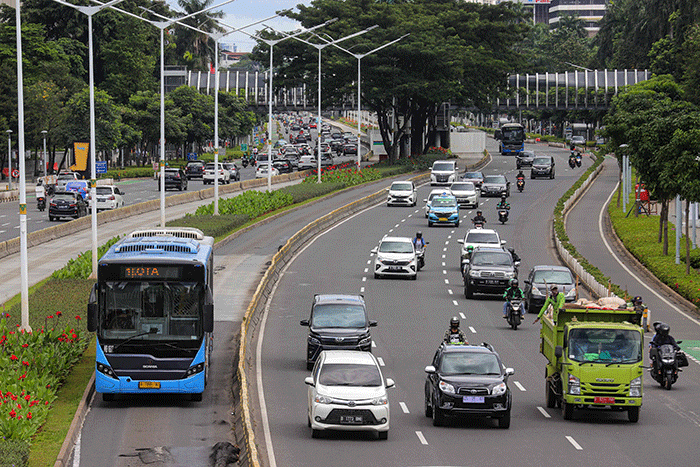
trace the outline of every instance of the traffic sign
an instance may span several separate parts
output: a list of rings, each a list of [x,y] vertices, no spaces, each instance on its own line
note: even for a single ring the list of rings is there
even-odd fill
[[[107,172],[107,161],[96,161],[95,164],[95,169],[97,174],[102,174]]]
[[[242,143],[241,146],[241,151],[245,151],[244,152],[248,150],[248,145],[246,143]]]
[[[12,172],[12,177],[14,178],[18,178],[20,174],[18,169],[14,169]]]
[[[188,153],[187,156],[187,160],[190,161],[197,160],[197,154],[195,153]]]

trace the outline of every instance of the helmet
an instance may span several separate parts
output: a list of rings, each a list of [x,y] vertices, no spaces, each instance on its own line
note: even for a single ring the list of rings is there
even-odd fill
[[[552,285],[554,286],[551,286],[550,290],[553,295],[558,293],[558,287],[556,285]]]
[[[509,281],[510,288],[511,287],[518,287],[518,280],[514,278]]]
[[[511,254],[515,254],[515,250],[514,247],[508,247],[507,249]]]
[[[420,231],[419,230],[416,234],[416,238],[422,238],[422,232]]]
[[[477,216],[482,215],[482,211],[481,210],[477,210],[476,214]]]
[[[505,193],[501,195],[501,200],[504,201],[505,201],[507,197]]]
[[[453,328],[458,328],[460,324],[460,320],[455,316],[450,321],[450,327]]]
[[[468,245],[466,249],[470,252],[474,250],[474,246],[472,245]]]
[[[657,331],[659,335],[663,336],[667,336],[669,335],[670,327],[665,323],[660,323],[656,328]]]
[[[642,297],[640,296],[635,296],[632,301],[633,304],[642,304]]]

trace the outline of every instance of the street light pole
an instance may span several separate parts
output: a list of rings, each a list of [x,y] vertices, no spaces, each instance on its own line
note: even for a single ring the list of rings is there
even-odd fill
[[[43,169],[44,177],[48,176],[47,175],[47,159],[46,154],[47,156],[46,147],[46,136],[48,131],[46,130],[42,130],[41,132],[43,136]]]
[[[11,157],[11,137],[12,131],[13,130],[9,129],[5,131],[8,135],[8,191],[11,191],[12,174]]]

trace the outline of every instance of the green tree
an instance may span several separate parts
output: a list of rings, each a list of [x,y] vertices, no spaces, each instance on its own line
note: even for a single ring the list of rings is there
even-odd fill
[[[194,70],[209,71],[209,64],[214,64],[215,43],[209,36],[190,29],[177,26],[177,52],[183,61]],[[224,31],[214,20],[224,17],[224,12],[211,10],[183,20],[189,25],[208,33]],[[215,0],[178,0],[178,5],[188,14],[203,10],[213,4]]]

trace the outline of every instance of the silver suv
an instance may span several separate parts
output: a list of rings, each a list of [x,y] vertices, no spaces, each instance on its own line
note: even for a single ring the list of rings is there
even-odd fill
[[[449,185],[457,180],[457,165],[456,161],[437,160],[433,164],[430,177],[431,185]]]

